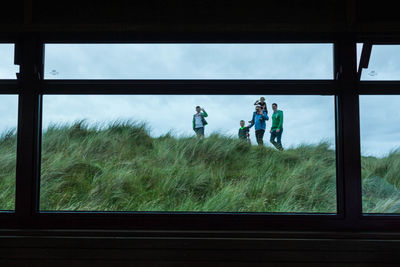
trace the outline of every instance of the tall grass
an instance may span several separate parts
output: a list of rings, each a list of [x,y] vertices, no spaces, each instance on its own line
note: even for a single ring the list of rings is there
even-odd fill
[[[11,129],[6,131],[0,135],[0,210],[13,210],[15,206],[15,189],[16,161],[16,133],[15,129]]]
[[[303,145],[280,152],[269,147],[250,146],[236,139],[214,134],[203,140],[199,140],[193,137],[177,137],[167,134],[158,138],[152,138],[146,125],[130,122],[118,122],[105,126],[88,126],[83,120],[71,125],[52,125],[43,133],[42,149],[40,206],[42,210],[148,211],[195,211],[220,212],[336,212],[336,178],[335,155],[329,144],[323,142],[317,145]],[[399,163],[400,153],[394,152],[384,159],[368,158],[363,159],[363,195],[365,212],[400,212],[399,181]],[[14,207],[15,170],[15,132],[0,138],[1,171],[0,190],[1,209]]]

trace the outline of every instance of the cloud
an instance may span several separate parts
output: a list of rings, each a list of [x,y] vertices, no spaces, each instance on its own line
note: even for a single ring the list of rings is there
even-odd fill
[[[46,48],[45,77],[55,79],[164,79],[253,79],[331,79],[333,74],[332,44],[201,44],[97,44],[93,45],[87,44],[48,44]],[[55,75],[50,74],[53,69],[59,73]]]
[[[205,109],[209,115],[207,119],[206,136],[213,132],[236,137],[239,126],[239,121],[243,119],[247,121],[251,119],[254,108],[253,103],[260,96],[249,95],[139,95],[108,96],[100,95],[91,95],[87,96],[77,95],[73,96],[49,95],[44,97],[43,112],[43,124],[46,128],[50,123],[71,122],[84,119],[93,124],[98,123],[111,122],[118,119],[142,121],[147,122],[151,129],[151,134],[156,137],[171,131],[176,135],[193,135],[192,124],[192,119],[195,112],[195,106],[199,105]],[[322,140],[334,142],[334,105],[333,96],[271,96],[265,95],[271,113],[271,102],[278,102],[285,115],[284,126],[285,131],[283,139],[286,146],[293,146],[302,143],[317,143]],[[251,133],[254,144],[254,128]],[[268,121],[267,127],[271,127],[271,121]],[[268,141],[268,132],[264,141]]]
[[[375,95],[364,95],[360,97],[360,126],[361,148],[362,154],[367,155],[383,156],[391,151],[400,147],[400,111],[398,108],[400,101],[400,95],[394,96],[387,96],[383,95],[379,96]]]
[[[332,78],[332,45],[250,44],[178,44],[100,44],[94,45],[52,44],[46,46],[46,59],[45,72],[46,78],[84,79],[93,78],[137,79],[172,78],[181,79],[198,78],[255,79],[260,78],[279,79],[303,79]],[[247,95],[230,95],[220,96],[204,95],[200,93],[194,96],[176,95],[155,96],[145,95],[118,96],[100,95],[82,96],[48,95],[44,97],[44,127],[52,122],[57,123],[71,122],[85,118],[92,122],[110,122],[117,119],[146,121],[151,127],[151,135],[158,136],[171,130],[177,135],[192,135],[191,122],[195,105],[202,105],[209,114],[206,135],[216,131],[236,137],[240,119],[250,120],[254,109],[253,102],[261,96]],[[334,111],[334,96],[280,96],[278,90],[274,96],[266,96],[269,110],[271,102],[277,102],[285,115],[283,142],[286,147],[303,143],[316,143],[323,139],[334,143],[335,138]],[[360,96],[362,154],[381,156],[398,147],[400,136],[400,115],[398,110],[399,96]],[[367,79],[398,79],[400,75],[400,46],[373,46],[370,68],[376,70],[379,75]],[[0,95],[0,132],[7,128],[17,127],[17,97]],[[13,64],[13,45],[1,44],[0,49],[0,78],[15,78],[15,73],[18,67]],[[50,75],[51,70],[56,70],[56,75]],[[268,141],[268,133],[263,140]],[[253,131],[252,139],[255,144]]]
[[[362,73],[362,80],[400,80],[400,45],[373,45],[369,64],[368,69],[364,69]],[[373,70],[374,75],[370,75]]]
[[[18,96],[16,95],[0,95],[0,135],[5,131],[11,129],[15,129],[17,128],[18,114]]]
[[[18,71],[19,67],[18,65],[14,65],[14,45],[12,44],[0,44],[0,79],[16,79],[16,74]]]

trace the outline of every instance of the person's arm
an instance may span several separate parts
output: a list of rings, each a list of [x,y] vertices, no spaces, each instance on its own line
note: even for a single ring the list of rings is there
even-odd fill
[[[253,112],[252,118],[251,121],[248,122],[254,123],[255,116],[256,112]]]
[[[195,128],[195,117],[193,115],[192,125],[194,131]]]
[[[269,120],[269,117],[268,117],[266,112],[264,110],[263,113],[262,118],[265,120]]]
[[[203,117],[208,117],[208,115],[204,109],[202,109],[203,113],[202,114]]]
[[[278,124],[278,129],[282,129],[283,123],[283,112],[281,111],[279,111],[280,119],[279,126]]]

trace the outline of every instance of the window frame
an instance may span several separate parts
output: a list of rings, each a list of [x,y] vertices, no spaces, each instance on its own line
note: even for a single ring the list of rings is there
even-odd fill
[[[335,95],[336,89],[336,80],[303,80],[275,80],[270,79],[260,80],[252,80],[200,79],[171,80],[107,79],[102,80],[90,79],[79,80],[63,79],[49,79],[42,81],[40,94],[148,94],[196,94],[197,88],[201,88],[203,94],[240,94],[244,91],[248,94],[276,94],[276,87],[280,88],[279,94],[326,95]],[[257,224],[263,224],[267,221],[274,223],[273,220],[281,221],[293,216],[291,220],[300,219],[307,223],[310,219],[314,222],[317,218],[325,221],[329,218],[339,218],[343,217],[342,201],[337,193],[337,214],[310,213],[245,213],[221,212],[129,212],[71,211],[40,211],[37,206],[38,213],[48,219],[67,216],[71,219],[84,220],[96,217],[103,218],[125,217],[126,216],[133,217],[133,222],[139,227],[147,226],[152,221],[163,221],[167,218],[168,223],[159,225],[156,227],[166,227],[166,224],[178,228],[185,227],[184,221],[196,221],[195,229],[201,229],[208,224],[204,221],[213,221],[214,226],[235,229],[237,225],[226,226],[226,221],[232,221],[232,217],[236,221],[253,221]],[[337,173],[337,185],[339,178],[339,173]]]
[[[17,148],[16,152],[17,156],[17,160],[18,162],[18,137],[19,113],[20,109],[19,104],[19,92],[20,92],[17,78],[15,79],[0,79],[0,95],[16,95],[18,98],[18,104],[17,133]],[[14,194],[15,199],[14,210],[0,210],[0,220],[6,225],[11,225],[15,222],[16,206],[16,193],[17,181],[15,181],[15,196]],[[12,38],[0,38],[0,44],[10,44],[14,45],[14,53],[15,51],[15,40]],[[17,161],[15,165],[17,166]]]
[[[358,95],[368,92],[382,92],[382,83],[386,84],[385,92],[400,94],[395,88],[400,83],[386,82],[361,82],[357,81],[356,39],[345,35],[332,38],[315,38],[303,36],[278,36],[267,38],[252,35],[230,36],[191,36],[173,35],[169,36],[145,35],[135,38],[127,35],[70,34],[69,33],[43,35],[27,34],[18,39],[16,53],[20,59],[20,74],[13,87],[19,92],[19,112],[17,160],[16,205],[15,213],[11,214],[0,213],[1,227],[10,227],[58,229],[93,229],[157,231],[163,230],[176,231],[232,231],[236,232],[249,231],[289,230],[293,231],[330,230],[382,230],[393,231],[400,228],[400,217],[396,216],[362,214],[361,205],[361,170]],[[190,94],[186,87],[207,86],[207,93],[222,94],[240,94],[238,90],[251,86],[251,90],[245,92],[255,94],[269,94],[279,88],[279,94],[304,95],[326,94],[335,96],[336,118],[337,214],[277,213],[214,213],[124,212],[59,212],[39,211],[39,193],[41,118],[41,103],[43,94],[145,94],[178,93]],[[43,80],[44,43],[155,43],[243,43],[243,39],[248,43],[334,43],[334,80],[328,80],[147,80]],[[171,91],[178,86],[179,90]]]

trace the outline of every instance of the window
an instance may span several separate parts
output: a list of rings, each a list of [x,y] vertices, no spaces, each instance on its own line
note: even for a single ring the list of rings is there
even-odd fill
[[[400,80],[400,45],[373,45],[367,70],[363,70],[361,78],[363,80]]]
[[[368,96],[364,95],[360,97],[361,140],[362,166],[363,204],[363,211],[367,213],[400,213],[400,193],[399,189],[400,185],[400,129],[398,129],[400,122],[400,112],[398,108],[400,101],[400,95],[387,95],[383,96],[375,95]]]
[[[165,229],[168,224],[169,229],[241,229],[245,226],[251,229],[339,229],[393,229],[382,221],[383,213],[397,213],[396,186],[390,184],[389,174],[369,166],[387,161],[388,149],[396,149],[396,142],[385,136],[388,146],[373,146],[376,138],[369,124],[376,112],[369,112],[370,101],[378,101],[384,95],[396,97],[396,81],[348,81],[355,73],[356,43],[338,40],[334,50],[332,44],[71,44],[46,44],[44,65],[41,57],[30,57],[20,64],[34,64],[38,75],[29,75],[27,67],[19,77],[21,84],[8,80],[0,84],[3,94],[19,95],[20,103],[26,103],[19,110],[20,128],[17,163],[16,211],[32,221],[32,213],[41,225],[55,224],[59,227],[88,227],[91,222],[103,228]],[[269,116],[263,138],[264,146],[258,146],[254,126],[250,130],[250,145],[245,130],[242,142],[238,136],[240,119],[247,123],[252,119],[255,99],[265,96]],[[270,144],[271,106],[275,101],[284,115],[282,140],[283,152],[278,144]],[[208,114],[204,140],[199,129],[193,130],[193,116],[197,105],[203,107]],[[174,56],[170,51],[178,51],[186,58],[171,64],[160,53]],[[36,47],[28,43],[27,53],[42,54],[41,43]],[[361,162],[360,151],[359,111],[361,116]],[[195,116],[195,125],[204,123],[201,117]],[[267,56],[259,62],[254,54]],[[209,65],[215,58],[215,69]],[[94,59],[92,51],[101,57]],[[395,112],[391,110],[391,117],[395,120]],[[134,53],[139,47],[143,53]],[[364,56],[363,68],[368,57]],[[43,78],[41,66],[45,66]],[[387,101],[390,110],[393,103]]]
[[[333,49],[332,44],[46,44],[45,79],[333,79]]]
[[[16,153],[17,137],[18,105],[18,95],[16,95],[15,82],[10,80],[16,79],[16,72],[19,67],[14,65],[14,45],[7,43],[0,43],[0,119],[1,117],[0,124],[0,210],[14,210],[15,206],[16,174]]]
[[[14,65],[14,45],[12,44],[8,44],[0,43],[0,79],[16,79],[17,66]]]
[[[250,128],[248,138],[245,132],[254,112],[254,102],[261,97],[257,95],[44,95],[43,100],[43,124],[41,186],[41,210],[93,211],[170,211],[211,212],[297,212],[336,213],[336,166],[335,143],[335,113],[333,96],[309,96],[265,95],[268,118],[257,115],[256,120],[267,120]],[[276,149],[270,142],[270,129],[274,129],[271,103],[278,103],[279,110],[284,110],[273,120],[278,123],[281,115],[284,126],[279,131],[285,150],[279,152],[280,144],[275,143]],[[194,119],[197,104],[204,108],[207,124],[203,129],[205,138],[196,138],[195,125],[203,123]],[[264,146],[257,146],[256,134],[263,133]],[[238,132],[241,127],[243,140],[239,139]],[[244,128],[239,125],[242,119]]]

